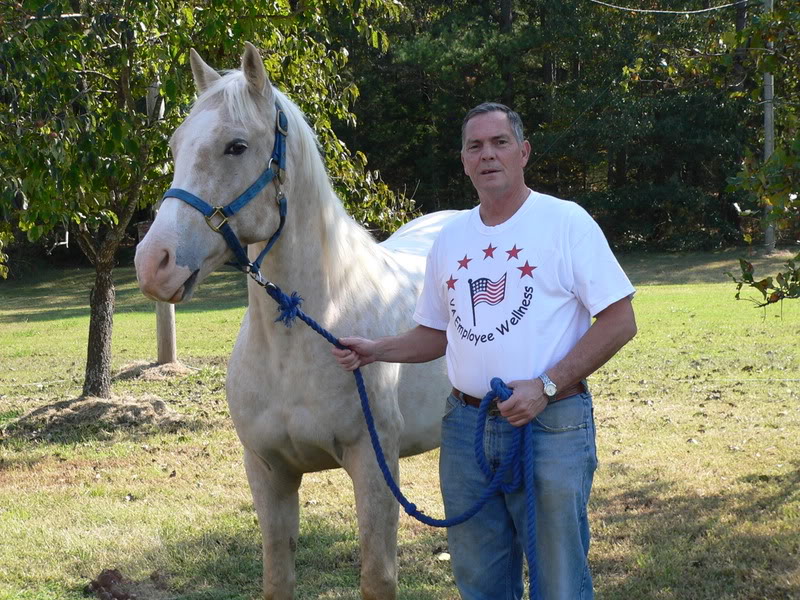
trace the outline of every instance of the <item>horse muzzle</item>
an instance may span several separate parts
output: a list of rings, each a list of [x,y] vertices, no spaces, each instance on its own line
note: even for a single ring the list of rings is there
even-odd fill
[[[144,238],[137,248],[134,260],[139,287],[143,294],[153,300],[173,303],[178,303],[190,299],[198,282],[199,268],[192,269],[187,266],[178,265],[175,260],[175,252],[164,246]]]

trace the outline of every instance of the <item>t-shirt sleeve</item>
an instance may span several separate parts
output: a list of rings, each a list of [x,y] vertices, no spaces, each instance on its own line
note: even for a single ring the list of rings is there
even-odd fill
[[[579,207],[578,214],[571,229],[571,258],[574,286],[573,291],[593,317],[612,304],[624,298],[633,296],[635,289],[617,261],[601,229],[586,211]]]
[[[418,324],[438,330],[446,330],[449,322],[449,317],[446,299],[443,295],[444,291],[438,276],[435,257],[439,246],[437,238],[428,254],[422,292],[418,298],[413,318]]]

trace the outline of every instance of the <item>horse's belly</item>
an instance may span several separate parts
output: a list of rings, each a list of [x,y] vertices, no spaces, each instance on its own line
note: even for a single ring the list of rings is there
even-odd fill
[[[400,372],[397,394],[399,406],[404,421],[404,425],[400,443],[402,456],[409,456],[430,450],[440,445],[441,423],[450,386],[446,373],[444,359],[428,363],[403,365]]]

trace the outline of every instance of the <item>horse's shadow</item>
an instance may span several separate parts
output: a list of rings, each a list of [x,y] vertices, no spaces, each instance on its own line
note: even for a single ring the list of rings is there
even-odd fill
[[[605,599],[664,597],[679,599],[759,597],[777,599],[800,598],[800,586],[796,574],[800,536],[797,530],[774,524],[773,520],[787,522],[787,517],[773,517],[784,511],[798,511],[798,491],[800,487],[800,461],[794,461],[794,470],[790,474],[773,477],[750,475],[741,478],[737,483],[748,484],[748,493],[744,495],[734,490],[710,494],[691,493],[675,494],[676,486],[666,481],[650,482],[612,494],[594,493],[591,504],[596,526],[603,521],[602,535],[613,536],[613,546],[620,551],[589,553],[598,593]]]
[[[230,513],[222,516],[202,532],[195,531],[188,535],[172,532],[163,536],[162,545],[155,549],[150,564],[158,564],[151,573],[139,579],[127,579],[126,584],[127,592],[151,600],[249,600],[260,596],[262,570],[260,537],[255,525],[247,515],[255,515],[253,504],[241,505],[233,522]],[[359,586],[360,564],[357,531],[350,524],[336,523],[320,516],[302,520],[296,558],[297,574],[296,600],[318,600],[322,598],[340,600],[360,600]],[[441,541],[422,534],[409,542],[402,542],[398,545],[400,576],[398,599],[403,600],[456,600],[458,596],[453,585],[447,586],[452,593],[444,594],[432,589],[431,580],[450,578],[448,563],[433,568],[408,557],[420,557],[431,554],[430,545]],[[138,564],[121,562],[107,567],[116,569],[123,575],[142,568]]]

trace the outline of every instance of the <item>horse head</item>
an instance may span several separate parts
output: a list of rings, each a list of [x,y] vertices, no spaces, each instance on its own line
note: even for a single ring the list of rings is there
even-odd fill
[[[280,216],[275,200],[282,195],[282,186],[291,187],[290,178],[270,156],[275,156],[275,149],[286,141],[278,132],[297,122],[296,107],[292,106],[288,117],[278,106],[292,104],[270,84],[260,53],[252,44],[246,43],[240,70],[221,75],[207,65],[193,49],[190,53],[190,62],[198,94],[197,100],[188,116],[173,134],[170,143],[174,164],[172,187],[164,196],[153,225],[136,249],[135,263],[139,285],[143,293],[153,299],[175,303],[189,299],[197,285],[210,273],[227,261],[235,257],[243,268],[243,252],[237,255],[233,244],[220,234],[230,230],[230,236],[242,246],[267,240],[278,227]]]

